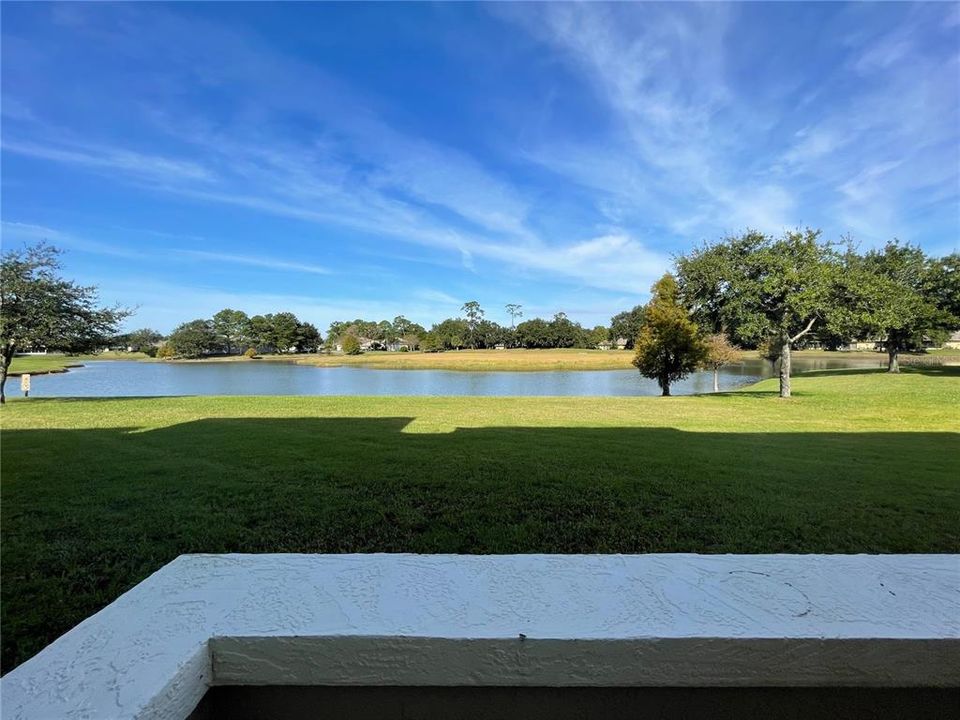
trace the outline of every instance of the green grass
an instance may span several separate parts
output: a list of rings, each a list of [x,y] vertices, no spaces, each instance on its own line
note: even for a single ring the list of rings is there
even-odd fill
[[[182,552],[358,552],[387,551],[479,553],[576,552],[960,552],[960,369],[935,367],[894,376],[868,371],[832,371],[796,377],[794,399],[778,400],[773,381],[721,395],[666,398],[527,398],[219,397],[13,401],[3,410],[2,539],[2,663],[8,670]]]

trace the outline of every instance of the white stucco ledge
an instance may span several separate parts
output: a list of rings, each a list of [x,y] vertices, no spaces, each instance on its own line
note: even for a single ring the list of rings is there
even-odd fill
[[[0,683],[3,720],[62,718],[139,718],[183,720],[211,685],[698,686],[960,686],[960,556],[956,555],[548,555],[487,556],[372,554],[368,555],[185,555],[176,559],[4,677]]]

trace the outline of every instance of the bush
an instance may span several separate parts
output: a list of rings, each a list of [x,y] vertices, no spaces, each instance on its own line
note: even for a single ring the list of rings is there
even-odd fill
[[[410,349],[406,346],[400,346],[399,351],[400,352],[408,352],[409,350]]]
[[[351,334],[347,334],[341,341],[341,346],[344,353],[348,355],[358,355],[362,352],[358,338]]]
[[[256,348],[250,347],[243,353],[243,357],[250,359],[254,359],[257,355]]]
[[[153,358],[157,357],[158,353],[158,348],[154,346],[146,346],[142,348],[141,347],[141,351],[149,357]]]
[[[164,344],[157,349],[156,353],[156,357],[162,359],[167,359],[172,358],[176,356],[176,352],[172,346],[168,344]]]

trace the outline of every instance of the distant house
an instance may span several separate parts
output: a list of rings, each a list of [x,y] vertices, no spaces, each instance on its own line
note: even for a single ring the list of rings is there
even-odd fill
[[[882,340],[878,339],[854,339],[839,348],[844,351],[878,351],[882,349]]]
[[[609,350],[613,347],[613,343],[607,340],[605,340],[600,342],[596,344],[596,349],[601,350]]]
[[[396,352],[400,351],[405,350],[409,351],[411,349],[409,343],[402,341],[396,341],[385,344],[385,348],[387,351]]]
[[[944,342],[943,347],[950,349],[960,349],[960,328],[952,333],[948,339]]]
[[[503,343],[499,343],[495,345],[495,349],[498,350],[505,350],[507,346]]]
[[[628,343],[628,338],[618,337],[615,342],[617,349],[621,350],[625,349]]]

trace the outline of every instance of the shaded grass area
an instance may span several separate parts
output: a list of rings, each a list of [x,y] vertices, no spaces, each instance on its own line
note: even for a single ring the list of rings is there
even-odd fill
[[[584,552],[960,552],[960,371],[940,368],[893,375],[866,371],[831,371],[796,378],[794,400],[778,400],[772,380],[740,392],[695,397],[645,398],[218,397],[13,401],[3,412],[2,594],[3,668],[11,668],[182,552],[442,552],[475,553]]]

